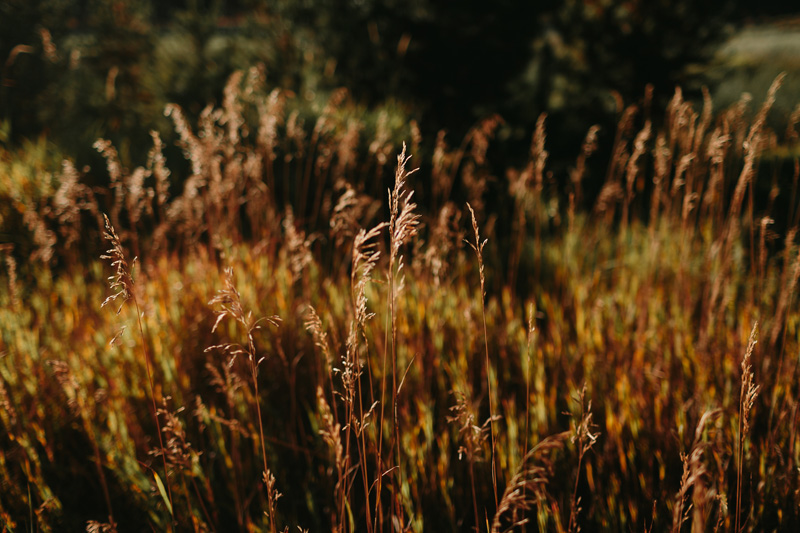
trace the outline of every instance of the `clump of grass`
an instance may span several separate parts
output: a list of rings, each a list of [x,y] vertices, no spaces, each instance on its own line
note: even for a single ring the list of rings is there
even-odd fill
[[[275,486],[276,480],[268,465],[258,383],[258,367],[265,360],[266,356],[259,356],[256,350],[254,335],[265,324],[277,327],[281,320],[277,315],[267,316],[256,319],[251,311],[245,312],[240,295],[233,282],[233,268],[226,268],[224,278],[224,286],[208,304],[216,309],[216,319],[212,330],[212,334],[224,319],[231,318],[244,329],[247,340],[246,344],[229,343],[212,346],[206,350],[221,350],[231,358],[229,365],[239,356],[245,356],[248,367],[252,386],[258,424],[260,446],[263,465],[262,480],[264,484],[268,506],[267,516],[272,533],[278,532],[276,512],[276,504],[280,495]]]

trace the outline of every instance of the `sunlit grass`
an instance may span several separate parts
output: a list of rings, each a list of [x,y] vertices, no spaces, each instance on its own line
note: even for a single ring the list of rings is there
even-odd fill
[[[433,204],[418,209],[400,189],[392,193],[397,205],[385,211],[369,195],[385,169],[388,136],[366,146],[333,119],[335,104],[309,139],[303,129],[261,130],[275,139],[244,140],[234,86],[224,108],[210,111],[198,134],[175,118],[195,171],[181,194],[162,201],[154,195],[164,174],[155,163],[121,175],[104,197],[124,248],[138,248],[144,258],[127,266],[137,305],[102,307],[112,269],[98,258],[107,245],[92,239],[99,202],[58,185],[59,199],[76,202],[78,218],[65,218],[43,205],[31,230],[52,228],[55,244],[30,238],[34,254],[45,247],[58,262],[6,260],[0,295],[0,519],[8,530],[58,531],[90,529],[205,531],[293,529],[383,532],[397,526],[415,531],[480,530],[668,530],[792,530],[800,520],[797,374],[800,326],[795,294],[800,265],[793,227],[772,235],[766,215],[748,205],[748,183],[758,176],[740,170],[768,134],[732,110],[713,121],[676,96],[664,132],[623,119],[608,180],[593,211],[576,210],[572,201],[584,176],[576,174],[565,198],[547,188],[544,116],[538,125],[530,165],[514,174],[509,213],[494,213],[485,196],[489,170],[484,155],[497,119],[478,126],[458,149],[437,146],[431,176],[409,175],[405,190],[426,190],[424,179],[436,179]],[[522,240],[509,239],[493,230],[500,216],[512,217]],[[63,244],[78,233],[91,258],[84,260]],[[470,207],[450,203],[451,186],[457,178]],[[348,173],[360,168],[368,176],[348,181]],[[308,175],[308,191],[290,184]],[[20,251],[4,246],[4,257],[18,258]],[[332,149],[348,138],[353,151]],[[306,192],[305,210],[292,200]],[[733,145],[736,135],[752,144]]]

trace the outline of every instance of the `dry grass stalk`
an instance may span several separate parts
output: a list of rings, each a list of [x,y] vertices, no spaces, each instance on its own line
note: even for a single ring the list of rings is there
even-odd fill
[[[488,151],[490,141],[493,139],[497,130],[505,121],[499,115],[495,114],[482,120],[468,132],[465,142],[470,142],[470,156],[477,166],[482,166],[486,164],[486,155]]]
[[[713,104],[710,93],[707,87],[703,86],[702,88],[703,100],[703,109],[701,114],[700,121],[695,133],[692,153],[699,155],[703,143],[705,138],[705,134],[711,122],[713,114]]]
[[[143,213],[152,214],[152,200],[155,194],[152,188],[145,187],[144,182],[153,173],[148,169],[138,167],[131,173],[122,167],[118,153],[110,141],[103,139],[98,139],[94,145],[95,149],[102,154],[106,161],[114,197],[110,213],[111,222],[116,227],[120,226],[120,214],[124,207],[128,218],[128,231],[123,233],[126,239],[130,239],[135,254],[139,255],[139,241],[136,229]],[[86,192],[80,191],[86,196]]]
[[[468,465],[473,503],[475,527],[479,531],[479,510],[477,501],[474,468],[474,464],[483,458],[483,446],[489,436],[492,418],[487,419],[481,426],[477,425],[473,407],[463,392],[454,391],[457,404],[449,408],[453,415],[446,418],[448,422],[455,423],[458,429],[460,444],[458,450],[459,460],[466,459]]]
[[[411,140],[411,153],[419,153],[420,148],[423,139],[419,125],[416,120],[412,119],[409,123],[410,132]]]
[[[525,429],[523,450],[528,450],[528,441],[530,430],[530,407],[532,402],[530,393],[531,353],[534,340],[534,334],[536,330],[534,324],[534,309],[533,304],[529,304],[528,313],[528,320],[526,340],[526,368],[525,372],[526,392],[526,406]]]
[[[162,398],[162,406],[159,410],[159,415],[165,418],[163,431],[167,440],[166,449],[168,464],[180,473],[183,481],[184,492],[188,503],[190,496],[186,483],[186,478],[188,477],[207,524],[213,524],[196,481],[195,472],[200,470],[200,456],[202,452],[196,451],[189,440],[179,415],[184,411],[186,407],[180,407],[174,411],[168,410],[167,403],[171,398]],[[193,517],[193,523],[196,532],[198,528]],[[152,453],[157,456],[160,451],[156,450]]]
[[[230,148],[238,146],[241,139],[240,132],[245,125],[245,121],[242,115],[243,109],[240,99],[241,91],[241,84],[244,77],[244,71],[238,70],[231,74],[227,81],[223,91],[222,108],[222,113],[219,120],[219,124],[226,127],[227,145]]]
[[[800,221],[800,210],[797,209],[797,203],[796,203],[798,188],[800,181],[800,157],[794,156],[794,170],[791,189],[788,216],[789,224],[796,227]],[[796,149],[800,143],[800,134],[796,128],[800,120],[800,103],[794,109],[789,119],[785,135],[785,143],[789,146]]]
[[[275,479],[268,467],[258,384],[258,367],[266,358],[257,356],[254,337],[255,332],[261,329],[262,324],[266,323],[276,327],[280,324],[281,318],[275,315],[255,319],[251,311],[245,312],[240,295],[233,282],[233,268],[225,268],[224,286],[208,304],[215,308],[217,316],[212,331],[213,333],[224,318],[231,318],[245,330],[247,339],[247,345],[233,343],[211,346],[206,350],[220,349],[234,358],[240,355],[246,356],[250,374],[259,427],[259,439],[261,447],[263,466],[262,478],[265,484],[268,506],[267,516],[269,520],[272,533],[277,533],[276,516],[276,502],[280,495],[275,488]]]
[[[703,441],[703,435],[706,427],[709,422],[720,415],[721,411],[717,409],[704,412],[697,425],[693,443],[689,454],[681,454],[683,468],[680,489],[676,497],[677,503],[673,511],[673,520],[672,529],[673,533],[678,533],[683,523],[687,521],[692,511],[692,531],[706,531],[705,527],[708,516],[708,504],[716,498],[715,492],[708,485],[709,473],[703,460],[705,451],[710,447],[709,443]],[[691,489],[692,493],[692,505],[684,508],[684,503]]]
[[[453,174],[449,171],[448,158],[448,145],[445,139],[446,135],[445,130],[440,130],[437,134],[432,161],[431,175],[432,185],[432,189],[435,205],[440,205],[449,198],[453,183],[454,178]]]
[[[624,193],[620,183],[613,181],[608,181],[603,186],[598,196],[595,206],[595,212],[599,214],[609,214],[613,215],[613,208],[618,201],[624,197]]]
[[[88,533],[116,533],[117,531],[115,523],[103,523],[91,520],[87,522],[86,531]]]
[[[741,363],[742,372],[739,407],[739,421],[737,443],[737,484],[736,491],[735,524],[734,532],[739,533],[740,525],[742,506],[742,480],[744,456],[744,445],[750,429],[750,413],[761,386],[755,385],[751,359],[756,342],[757,322],[753,327],[748,342],[747,348]]]
[[[549,153],[545,149],[546,134],[545,125],[547,114],[542,112],[537,120],[530,150],[531,156],[530,169],[530,178],[533,183],[534,190],[537,195],[541,193],[544,183],[544,170]]]
[[[354,130],[348,140],[334,138],[333,133],[337,124],[336,115],[338,110],[346,100],[349,94],[348,90],[344,88],[334,90],[316,122],[311,135],[302,191],[306,191],[299,199],[299,213],[308,215],[306,200],[310,198],[312,171],[315,178],[315,185],[311,210],[312,226],[315,226],[319,215],[323,196],[333,158],[338,149],[348,150],[344,143],[351,143],[350,150],[354,150],[358,140],[358,132]]]
[[[57,241],[56,235],[47,226],[44,220],[39,214],[33,205],[27,205],[23,214],[23,221],[29,230],[33,232],[33,241],[37,248],[30,254],[30,261],[40,261],[47,264],[52,260],[54,253],[54,247]]]
[[[325,394],[322,387],[317,386],[317,400],[321,421],[321,427],[319,432],[330,449],[332,453],[337,475],[336,488],[338,493],[339,501],[337,507],[337,512],[332,521],[332,530],[341,532],[345,531],[345,517],[338,512],[344,507],[346,495],[344,478],[346,470],[343,447],[341,439],[341,425],[335,421],[330,408],[325,398]]]
[[[361,229],[355,237],[352,252],[350,289],[353,314],[347,341],[347,353],[343,360],[342,380],[345,391],[345,411],[347,423],[345,427],[345,472],[349,471],[349,453],[351,436],[354,431],[358,442],[359,461],[364,489],[368,532],[375,528],[372,519],[369,498],[369,481],[367,477],[367,466],[366,427],[376,405],[374,400],[366,413],[364,409],[364,396],[361,387],[361,363],[359,359],[359,337],[364,343],[365,351],[368,351],[368,339],[366,333],[366,322],[375,315],[368,310],[366,288],[372,281],[372,273],[376,267],[380,256],[376,241],[387,224],[381,223],[369,230]],[[383,403],[382,401],[381,418],[377,428],[379,443],[376,453],[377,484],[376,497],[376,520],[380,520],[382,528],[381,486],[383,475],[382,465]],[[344,516],[344,499],[339,516]],[[374,398],[372,387],[370,378],[370,396]],[[358,416],[356,416],[356,402],[358,406]],[[348,494],[349,488],[343,490]],[[373,372],[369,369],[370,377]]]
[[[633,152],[627,162],[626,175],[625,200],[623,207],[623,215],[622,219],[623,229],[621,233],[624,234],[629,222],[629,214],[630,204],[633,198],[633,190],[635,182],[640,170],[639,164],[640,160],[646,149],[646,144],[651,135],[651,122],[647,121],[644,127],[637,135],[634,141],[634,147]]]
[[[42,43],[43,54],[47,60],[55,64],[59,58],[58,52],[50,32],[47,28],[41,27],[39,29],[39,33]]]
[[[708,184],[707,184],[703,199],[704,206],[712,221],[713,221],[719,216],[715,214],[719,208],[721,194],[721,188],[724,181],[724,163],[731,145],[732,138],[729,131],[720,127],[716,127],[710,135],[706,150],[706,156],[710,164]]]
[[[171,172],[166,166],[166,159],[163,154],[163,144],[160,135],[157,131],[151,131],[150,134],[153,141],[153,147],[149,150],[147,168],[155,179],[155,197],[157,206],[162,223],[166,217],[165,208],[169,199],[169,189]]]
[[[167,402],[171,398],[162,398],[162,405],[159,409],[159,413],[165,420],[163,431],[167,439],[166,449],[168,464],[182,471],[190,473],[197,462],[197,453],[193,449],[191,443],[187,440],[187,436],[182,423],[178,415],[186,409],[181,407],[174,411],[169,410],[167,406]],[[157,456],[158,451],[154,452]]]
[[[461,213],[453,203],[447,203],[440,210],[436,223],[431,230],[430,237],[421,262],[425,270],[432,276],[434,287],[440,287],[443,279],[448,271],[450,257],[456,247],[455,245],[464,239],[460,227]],[[420,276],[425,275],[420,272]]]
[[[5,244],[0,246],[0,251],[4,253],[6,266],[8,277],[8,288],[12,309],[16,311],[19,310],[20,305],[19,290],[17,279],[17,264],[12,252],[14,248],[14,244]]]
[[[81,211],[88,211],[99,218],[99,208],[90,187],[80,183],[80,175],[72,162],[65,159],[62,164],[62,170],[58,176],[60,185],[53,198],[53,214],[58,223],[59,231],[64,240],[63,245],[65,249],[70,249],[75,243],[79,243],[83,237],[81,221]]]
[[[774,220],[767,216],[765,216],[760,219],[759,226],[759,240],[758,263],[758,268],[756,273],[758,282],[758,288],[759,292],[763,292],[766,275],[767,257],[767,241],[776,238],[775,234],[768,230],[768,226],[774,224]]]
[[[347,174],[353,171],[357,163],[357,150],[361,131],[363,127],[362,123],[354,119],[348,120],[346,129],[341,139],[338,143],[336,150],[337,154],[336,163],[334,170],[334,177],[338,179],[344,178]]]
[[[119,156],[116,149],[110,141],[106,139],[98,139],[94,144],[94,148],[105,158],[110,181],[110,187],[114,195],[110,211],[110,215],[111,223],[116,227],[120,227],[120,221],[119,216],[123,207],[125,194],[124,187],[125,172],[119,159]]]
[[[744,164],[738,180],[734,190],[728,217],[728,228],[725,236],[726,240],[726,249],[729,250],[738,235],[742,205],[747,187],[755,177],[755,163],[761,154],[764,138],[764,130],[768,113],[775,101],[775,96],[785,77],[785,73],[781,73],[773,82],[769,89],[765,100],[750,128],[746,139],[742,144],[744,151]]]
[[[290,267],[295,282],[304,278],[303,273],[313,261],[311,250],[311,239],[307,238],[305,232],[296,227],[293,211],[289,205],[286,211],[283,223],[285,234]]]
[[[375,136],[368,149],[369,153],[373,155],[377,162],[376,169],[376,173],[380,171],[386,164],[389,160],[389,155],[392,149],[390,141],[389,117],[387,112],[383,110],[379,114],[377,119]]]
[[[629,134],[634,122],[634,118],[638,111],[637,106],[631,105],[624,110],[618,123],[615,138],[608,170],[607,169],[606,183],[619,180],[618,172],[625,168],[628,156],[626,152],[627,150],[627,142],[623,140]]]
[[[190,125],[184,116],[182,108],[175,104],[168,104],[165,108],[164,115],[172,119],[176,133],[179,135],[181,142],[180,146],[183,148],[186,159],[190,161],[192,165],[192,176],[199,176],[202,174],[203,152],[200,139],[195,136]]]
[[[233,483],[232,488],[237,524],[241,529],[244,525],[244,504],[242,495],[241,476],[243,472],[241,456],[239,446],[240,438],[247,438],[251,436],[235,417],[236,408],[235,396],[239,388],[243,386],[241,379],[232,369],[235,357],[232,357],[221,365],[222,373],[209,360],[205,366],[210,375],[209,383],[213,386],[215,390],[225,398],[230,419],[219,415],[209,413],[211,419],[219,423],[230,432],[231,446],[231,459],[233,466],[231,474]],[[196,402],[195,417],[203,424],[204,415],[208,410],[198,395]]]
[[[282,91],[276,88],[272,90],[266,100],[259,100],[258,106],[259,116],[259,125],[257,135],[257,143],[260,149],[262,149],[268,163],[267,169],[272,169],[272,163],[277,159],[276,149],[278,141],[278,127],[284,123],[284,119],[286,99]],[[274,188],[274,183],[268,180],[268,185]]]
[[[134,259],[130,269],[125,258],[124,250],[116,233],[108,218],[104,214],[105,226],[104,237],[110,242],[112,247],[100,259],[108,259],[115,270],[115,274],[109,278],[111,291],[116,291],[101,304],[101,308],[119,299],[123,300],[115,313],[120,314],[123,305],[129,299],[133,301],[136,314],[142,349],[144,355],[152,409],[151,414],[156,425],[163,465],[168,497],[168,505],[172,519],[175,521],[172,492],[166,458],[166,453],[162,435],[162,430],[158,415],[158,409],[156,404],[154,383],[152,375],[152,361],[148,350],[141,317],[141,312],[135,292],[134,281],[132,274]]]
[[[792,253],[795,249],[794,241],[797,234],[797,228],[792,228],[787,234],[785,239],[783,273],[781,279],[781,285],[783,289],[780,293],[770,333],[770,348],[773,350],[777,348],[780,335],[784,328],[785,316],[793,297],[800,275],[800,249],[792,262]]]
[[[725,225],[716,242],[709,250],[709,258],[719,254],[720,272],[713,281],[710,295],[705,304],[706,308],[705,319],[708,329],[714,324],[721,301],[725,299],[723,293],[731,271],[734,267],[733,261],[734,249],[740,235],[741,216],[744,199],[748,187],[752,190],[752,182],[755,178],[755,165],[761,154],[766,135],[764,131],[767,115],[775,101],[775,97],[784,77],[783,73],[774,80],[769,90],[765,101],[748,131],[746,139],[741,139],[741,145],[744,151],[744,163],[732,195]],[[747,100],[742,98],[738,107],[731,111],[733,118],[730,119],[734,126],[739,128],[733,138],[743,137],[744,127],[742,117]],[[751,233],[751,251],[754,247],[752,244],[753,236]]]
[[[498,115],[493,115],[481,121],[469,130],[458,150],[453,155],[450,172],[454,175],[459,168],[461,169],[461,181],[467,193],[467,199],[480,214],[484,211],[484,204],[483,197],[488,187],[488,180],[491,179],[487,171],[487,161],[486,156],[490,141],[494,136],[496,131],[503,121]],[[469,152],[466,151],[469,144]],[[470,156],[465,159],[465,155]]]
[[[576,533],[580,531],[577,519],[581,509],[578,494],[578,488],[584,455],[595,445],[600,432],[593,432],[595,425],[592,420],[592,410],[591,399],[587,405],[585,398],[586,386],[584,386],[580,393],[573,399],[581,405],[581,416],[570,439],[573,444],[578,443],[578,461],[576,477],[571,502],[568,529],[570,533]]]
[[[95,410],[87,397],[91,397],[79,384],[68,364],[63,361],[51,360],[47,362],[52,369],[57,380],[67,398],[67,402],[71,412],[80,418],[83,428],[92,447],[95,466],[101,485],[108,514],[108,523],[103,525],[109,527],[108,531],[116,531],[116,525],[107,482],[103,467],[103,462],[97,436],[93,428],[92,421],[96,415]],[[104,397],[105,391],[100,389],[95,393],[95,398]]]
[[[372,201],[365,195],[359,195],[353,187],[345,181],[339,182],[341,193],[333,210],[330,222],[330,227],[331,235],[337,247],[341,247],[345,242],[353,238],[360,229],[359,221],[365,217],[368,208]]]
[[[105,299],[101,305],[102,308],[121,298],[120,306],[116,309],[116,314],[119,315],[125,302],[134,297],[134,281],[131,273],[135,264],[135,257],[130,269],[126,260],[123,248],[114,228],[106,216],[105,221],[105,230],[104,237],[111,243],[112,248],[106,251],[106,255],[101,255],[101,259],[109,259],[111,266],[115,269],[115,274],[109,278],[110,287],[113,293]]]
[[[333,524],[334,530],[344,532],[344,516],[340,511],[346,507],[347,487],[345,476],[347,469],[346,452],[343,446],[341,438],[342,428],[339,422],[336,406],[336,394],[333,382],[333,356],[327,333],[323,327],[321,319],[313,307],[309,305],[305,327],[312,334],[316,346],[322,351],[331,394],[331,407],[325,398],[325,393],[321,385],[317,387],[317,402],[322,423],[319,432],[332,451],[337,473],[336,487],[338,500]],[[352,374],[347,363],[343,376],[347,373]],[[345,389],[355,391],[355,387],[349,386]],[[367,497],[367,508],[369,508],[369,501]]]
[[[330,379],[331,392],[333,393],[332,373],[333,367],[333,352],[328,339],[328,335],[323,326],[321,319],[313,306],[309,305],[307,309],[305,325],[306,330],[312,334],[314,340],[315,346],[321,350],[324,357],[324,364]]]
[[[496,461],[495,455],[496,449],[494,430],[494,421],[493,396],[491,382],[491,369],[489,357],[488,342],[488,332],[486,324],[486,319],[485,300],[486,296],[485,287],[485,277],[483,257],[483,249],[489,239],[481,241],[477,221],[473,210],[470,204],[466,204],[471,214],[472,226],[474,231],[475,243],[466,241],[475,252],[478,260],[481,292],[481,306],[484,332],[487,391],[489,399],[490,422],[490,429],[492,449],[492,477],[494,497],[496,506],[498,505],[497,484]]]
[[[548,437],[540,442],[526,454],[517,472],[507,484],[494,516],[491,527],[491,533],[507,533],[518,527],[524,527],[528,522],[527,518],[520,518],[520,514],[536,505],[542,506],[548,500],[547,485],[553,474],[554,466],[550,456],[564,447],[564,441],[569,437],[569,433],[562,433]],[[505,518],[510,514],[510,519]]]
[[[9,430],[9,434],[11,434],[10,427],[16,426],[18,419],[16,409],[12,402],[5,384],[5,380],[0,378],[0,408],[2,408],[0,416],[5,427]]]
[[[589,129],[583,142],[581,151],[576,161],[575,167],[571,169],[569,173],[571,182],[574,189],[575,197],[575,202],[579,205],[582,201],[582,182],[586,174],[586,162],[591,155],[597,150],[597,136],[600,129],[599,125],[592,125]]]
[[[390,251],[388,269],[388,283],[389,289],[387,325],[386,331],[387,339],[386,346],[391,341],[393,427],[391,448],[396,454],[396,467],[400,467],[401,463],[398,405],[399,387],[397,363],[397,295],[403,291],[405,279],[403,257],[401,251],[404,245],[417,235],[420,216],[415,213],[416,204],[412,202],[413,190],[406,189],[406,179],[417,170],[406,171],[406,165],[412,156],[406,154],[406,146],[403,142],[403,148],[397,159],[394,188],[388,192],[388,198],[390,213],[388,228],[390,239]],[[381,420],[379,428],[382,428],[385,415],[384,409],[386,398],[386,365],[387,351],[385,347],[383,359],[381,398]],[[395,518],[400,519],[402,511],[401,497],[399,488],[402,484],[401,474],[402,469],[398,468],[397,475],[393,477],[396,483],[394,490],[396,511]],[[379,437],[379,457],[382,453],[382,437]]]
[[[463,186],[466,191],[468,200],[479,213],[483,213],[485,208],[483,197],[487,190],[487,178],[475,165],[474,161],[468,159],[462,167],[460,175]]]
[[[547,114],[542,112],[537,120],[530,147],[529,160],[525,168],[521,172],[511,169],[507,172],[509,184],[508,190],[514,199],[515,206],[512,232],[515,238],[510,254],[509,267],[509,285],[514,287],[527,235],[527,217],[529,210],[537,214],[534,218],[535,245],[537,249],[541,249],[541,218],[538,214],[543,206],[541,201],[545,177],[544,172],[547,159],[549,155],[545,149],[546,133],[545,126]],[[538,261],[534,266],[534,276],[538,278]]]
[[[362,335],[364,342],[368,342],[364,330],[367,321],[375,315],[368,310],[367,302],[366,287],[373,281],[372,275],[382,254],[377,249],[377,240],[383,230],[387,226],[384,222],[372,228],[369,231],[362,229],[355,235],[351,260],[352,264],[351,273],[351,296],[354,312],[354,316],[357,327],[355,331]]]

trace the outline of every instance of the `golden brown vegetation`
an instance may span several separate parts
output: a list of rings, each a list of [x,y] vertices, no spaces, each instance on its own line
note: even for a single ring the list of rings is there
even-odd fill
[[[584,210],[589,159],[596,150],[598,130],[592,127],[563,186],[548,171],[544,114],[536,125],[527,166],[507,170],[507,199],[487,197],[494,179],[486,154],[500,117],[479,123],[454,150],[442,132],[416,173],[405,147],[397,151],[389,115],[364,123],[344,90],[336,93],[308,129],[287,92],[265,92],[258,70],[231,77],[221,108],[207,107],[193,127],[178,106],[167,107],[188,163],[183,189],[177,190],[157,133],[146,166],[128,172],[109,141],[95,145],[107,160],[110,188],[91,188],[71,163],[65,161],[52,195],[17,204],[31,233],[32,251],[4,246],[7,291],[0,293],[0,522],[6,530],[175,531],[278,530],[386,531],[791,530],[800,524],[800,450],[797,432],[800,319],[794,294],[800,274],[796,160],[792,182],[761,183],[765,154],[780,142],[797,145],[796,115],[781,138],[767,125],[779,78],[750,122],[747,99],[715,115],[708,97],[700,113],[676,91],[661,127],[631,106],[622,112],[607,172],[592,209]],[[101,232],[111,241],[112,294],[108,299],[103,262],[83,259],[78,248],[99,248]],[[118,298],[134,303],[107,314],[100,306]],[[412,153],[425,153],[412,124]],[[139,335],[122,335],[119,328],[133,322]]]

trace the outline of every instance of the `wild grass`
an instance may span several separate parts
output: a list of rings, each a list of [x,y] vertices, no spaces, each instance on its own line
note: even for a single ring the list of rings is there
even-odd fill
[[[391,116],[365,123],[341,91],[312,120],[291,109],[292,94],[266,91],[256,71],[232,77],[221,107],[208,107],[193,125],[175,105],[168,108],[187,160],[186,180],[177,182],[180,165],[170,168],[158,133],[145,166],[129,172],[110,143],[98,142],[110,175],[109,188],[88,185],[88,176],[65,161],[49,192],[14,204],[28,232],[30,248],[3,245],[5,271],[0,299],[0,522],[5,530],[172,531],[485,531],[728,531],[793,530],[800,526],[800,449],[797,430],[800,321],[795,293],[800,272],[797,237],[797,158],[775,171],[761,154],[798,146],[795,118],[785,134],[769,130],[767,118],[780,78],[750,120],[749,99],[717,113],[707,97],[700,112],[677,91],[662,121],[642,116],[637,104],[622,110],[605,177],[592,170],[600,132],[590,128],[572,170],[563,177],[548,171],[544,114],[534,128],[528,164],[496,176],[486,151],[502,120],[494,116],[475,126],[455,149],[442,131],[429,148],[408,129],[419,170],[412,174],[408,150],[393,143]],[[98,260],[104,232],[111,241],[112,295],[106,299],[108,265]],[[101,311],[101,302],[136,298],[115,315]],[[139,336],[117,335],[125,325],[138,329]],[[138,256],[135,284],[128,258]]]

